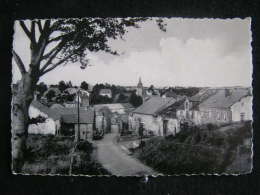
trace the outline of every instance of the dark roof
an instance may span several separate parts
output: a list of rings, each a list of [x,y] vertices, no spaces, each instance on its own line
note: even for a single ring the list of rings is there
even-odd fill
[[[170,98],[164,97],[166,98],[155,96],[157,97],[152,97],[148,100],[146,101],[140,106],[131,112],[135,113],[146,114],[150,115],[154,115],[161,111],[164,108],[169,106],[175,102],[176,100],[174,98]]]
[[[31,106],[32,106],[38,109],[42,112],[44,113],[51,118],[55,120],[57,120],[61,118],[61,116],[57,111],[56,113],[53,109],[49,108],[46,106],[40,103],[39,101],[33,100],[31,104]]]
[[[94,112],[91,110],[86,110],[84,111],[82,110],[81,109],[79,117],[80,116],[79,122],[82,124],[90,124],[94,122]],[[74,113],[75,114],[63,114],[62,117],[62,122],[72,124],[77,124],[78,122],[78,114]]]

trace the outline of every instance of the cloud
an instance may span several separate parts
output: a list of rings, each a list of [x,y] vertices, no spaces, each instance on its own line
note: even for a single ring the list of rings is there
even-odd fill
[[[47,83],[56,83],[62,80],[68,81],[69,80],[76,84],[80,84],[84,80],[93,84],[98,83],[111,83],[123,85],[136,85],[139,76],[141,76],[144,84],[148,86],[152,84],[156,86],[227,86],[240,85],[251,86],[252,63],[250,41],[251,41],[250,20],[199,20],[174,18],[176,19],[168,19],[168,29],[166,33],[161,32],[158,27],[150,22],[144,23],[140,29],[130,29],[124,41],[120,40],[111,41],[111,45],[120,52],[126,53],[120,56],[113,56],[99,52],[90,54],[90,63],[95,66],[88,67],[86,70],[81,70],[78,63],[66,65],[58,68],[44,76],[41,80]],[[20,29],[16,27],[14,43],[14,47],[27,65],[30,58],[29,53],[28,42]],[[20,77],[14,65],[13,71],[15,81]]]

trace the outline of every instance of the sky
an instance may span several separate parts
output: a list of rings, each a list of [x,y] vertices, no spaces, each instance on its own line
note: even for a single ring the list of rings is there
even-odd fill
[[[164,18],[166,25],[166,33],[160,30],[153,20],[142,23],[138,29],[132,27],[128,28],[128,33],[124,36],[124,40],[119,39],[115,40],[109,40],[109,45],[120,53],[118,57],[103,52],[89,53],[89,59],[91,65],[84,70],[80,69],[80,63],[68,64],[57,68],[43,76],[40,80],[48,84],[57,84],[60,80],[71,81],[74,85],[79,85],[83,80],[91,84],[104,83],[129,86],[137,85],[140,76],[145,87],[152,84],[157,87],[178,86],[191,86],[202,87],[209,86],[213,87],[234,86],[251,86],[252,78],[251,31],[250,27],[251,23],[251,18],[241,19],[200,19]],[[14,26],[15,31],[13,45],[14,50],[19,54],[25,64],[29,64],[30,59],[29,42],[27,38],[17,23]],[[20,79],[20,73],[13,60],[13,83]]]

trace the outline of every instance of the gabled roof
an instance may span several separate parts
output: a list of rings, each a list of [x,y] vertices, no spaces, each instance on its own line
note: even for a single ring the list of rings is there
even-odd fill
[[[235,103],[241,100],[241,98],[248,96],[250,96],[249,89],[247,88],[233,88],[227,89],[221,88],[223,89],[217,89],[217,92],[206,99],[199,104],[199,107],[208,108],[228,108],[232,106]]]
[[[155,115],[159,112],[164,108],[169,106],[175,102],[177,100],[173,98],[169,98],[165,97],[166,98],[155,96],[157,97],[152,97],[148,100],[143,103],[143,104],[131,112],[135,113],[151,115]]]
[[[33,100],[31,104],[31,106],[35,107],[36,108],[47,115],[49,117],[55,120],[57,120],[61,118],[61,115],[57,112],[56,112],[52,109],[51,109],[44,105],[39,102],[40,101]]]

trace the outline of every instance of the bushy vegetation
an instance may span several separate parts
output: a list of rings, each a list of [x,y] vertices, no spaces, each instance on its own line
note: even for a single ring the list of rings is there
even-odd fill
[[[71,156],[74,145],[73,138],[71,137],[57,137],[50,135],[29,135],[28,139],[27,144],[28,149],[26,155],[26,161],[23,167],[23,172],[31,174],[59,174],[68,175],[69,171]],[[74,160],[72,174],[98,175],[105,174],[109,173],[105,170],[97,163],[91,158],[91,154],[93,150],[92,144],[86,141],[79,144],[75,152],[75,158]]]
[[[237,156],[236,150],[243,147],[243,141],[251,136],[251,123],[246,122],[235,128],[232,125],[224,132],[216,130],[214,131],[208,129],[204,130],[198,128],[191,131],[182,131],[175,136],[161,137],[156,137],[146,141],[142,151],[140,148],[135,151],[135,155],[142,161],[156,170],[166,174],[177,174],[216,173],[224,173],[229,165],[236,160]],[[252,151],[242,148],[240,153],[242,153],[250,157]],[[248,169],[249,165],[245,164],[244,170]]]

